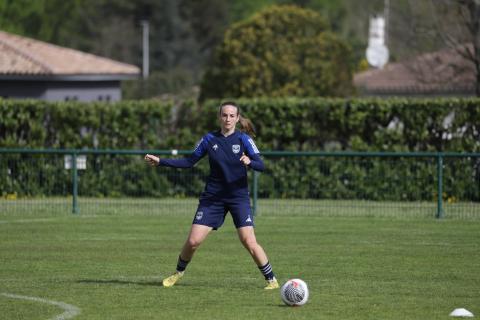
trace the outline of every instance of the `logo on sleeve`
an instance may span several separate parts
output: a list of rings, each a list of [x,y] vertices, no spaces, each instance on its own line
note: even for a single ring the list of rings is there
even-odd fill
[[[240,145],[236,144],[237,145],[232,145],[232,149],[233,153],[237,154],[238,153],[240,152]]]

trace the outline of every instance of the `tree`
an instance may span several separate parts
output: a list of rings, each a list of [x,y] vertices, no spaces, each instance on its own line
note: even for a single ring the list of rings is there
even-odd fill
[[[437,16],[435,20],[435,24],[437,32],[437,36],[441,38],[446,45],[454,50],[462,57],[466,60],[471,62],[475,67],[475,90],[476,96],[480,96],[480,0],[443,0],[441,4],[431,5],[438,8],[439,12],[433,11]],[[458,32],[446,29],[444,17],[452,14],[452,10],[454,19],[453,23],[457,25]]]
[[[71,22],[76,19],[78,11],[82,4],[79,0],[66,1],[60,0],[0,0],[0,30],[6,31],[31,37],[48,42],[58,43],[70,36],[73,31],[76,31]]]
[[[212,62],[214,48],[222,42],[225,30],[230,24],[251,18],[256,12],[274,4],[295,4],[311,9],[332,20],[333,32],[345,30],[343,12],[355,6],[354,13],[358,13],[357,7],[368,8],[370,2],[384,0],[360,0],[353,2],[345,0],[135,0],[0,0],[0,30],[10,32],[125,62],[142,66],[141,20],[146,19],[150,20],[150,55],[151,79],[148,91],[154,96],[170,91],[173,87],[196,85],[200,82],[207,64]],[[342,36],[352,44],[352,36],[342,31]],[[355,60],[363,53],[364,48],[357,44],[355,48],[360,48],[361,53],[356,55]],[[352,30],[363,29],[356,26]],[[361,20],[356,17],[350,21]]]
[[[288,6],[273,6],[262,10],[247,20],[235,24],[226,31],[223,41],[217,49],[211,65],[207,69],[201,85],[201,99],[224,97],[285,96],[345,96],[351,92],[351,79],[350,48],[332,33],[328,31],[327,24],[317,12],[311,10]]]

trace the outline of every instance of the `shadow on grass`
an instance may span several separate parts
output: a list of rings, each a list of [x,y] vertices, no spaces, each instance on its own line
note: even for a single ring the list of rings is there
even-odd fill
[[[157,281],[134,281],[128,280],[108,279],[84,279],[80,280],[77,280],[76,283],[91,284],[95,284],[116,285],[132,285],[151,286],[157,286],[162,287],[162,283],[161,280]]]
[[[148,281],[121,279],[81,279],[74,282],[81,284],[107,285],[131,285],[148,286],[152,286],[164,288],[162,283],[162,280],[152,281]],[[204,282],[198,282],[195,284],[184,282],[176,283],[174,287],[186,287],[209,288],[218,288],[218,286],[210,281],[206,281]],[[245,290],[244,286],[236,288],[240,290]],[[170,288],[165,288],[166,289],[172,289]]]
[[[271,304],[271,306],[282,308],[297,309],[301,308],[299,307],[301,306],[291,306],[284,304]]]

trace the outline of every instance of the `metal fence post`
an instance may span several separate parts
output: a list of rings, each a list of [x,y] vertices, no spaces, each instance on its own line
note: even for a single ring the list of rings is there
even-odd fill
[[[440,219],[441,217],[442,219],[444,214],[443,209],[443,157],[441,153],[440,152],[437,156],[437,209],[436,218]]]
[[[257,209],[258,191],[258,178],[259,174],[257,171],[253,171],[253,206],[252,211],[253,209],[253,215],[256,216],[257,214]]]
[[[72,154],[72,182],[73,187],[72,194],[73,198],[72,209],[72,213],[74,214],[78,214],[78,204],[77,200],[78,194],[78,182],[77,161],[77,153],[75,152],[73,153]]]

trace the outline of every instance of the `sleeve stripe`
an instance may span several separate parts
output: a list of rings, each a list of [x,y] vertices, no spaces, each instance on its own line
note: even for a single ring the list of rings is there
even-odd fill
[[[199,148],[203,141],[203,138],[201,138],[197,143],[194,149],[194,152],[197,151],[198,147]]]
[[[252,147],[255,154],[256,153],[260,153],[258,149],[253,140],[254,139],[249,138],[248,141]]]

